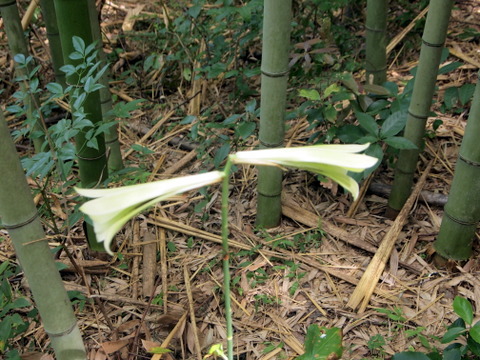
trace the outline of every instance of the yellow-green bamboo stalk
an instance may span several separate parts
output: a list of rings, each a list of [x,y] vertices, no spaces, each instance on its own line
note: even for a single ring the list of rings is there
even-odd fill
[[[366,62],[365,64],[367,76],[367,83],[381,85],[386,81],[387,57],[386,49],[387,43],[387,35],[386,31],[387,25],[388,0],[367,0],[366,34]]]
[[[445,258],[460,260],[468,259],[472,253],[472,243],[480,216],[480,148],[478,144],[478,134],[480,134],[480,82],[478,78],[464,136],[461,146],[447,203],[444,208],[444,214],[438,236],[434,246],[438,254]]]
[[[118,136],[118,125],[116,124],[108,129],[105,135],[105,142],[108,154],[108,166],[110,171],[117,171],[124,168]],[[89,5],[90,23],[92,27],[92,40],[97,42],[97,49],[98,53],[97,60],[102,64],[101,67],[107,64],[106,56],[104,51],[98,14],[96,7],[95,0],[88,0]],[[114,121],[115,119],[111,113],[112,107],[112,98],[109,85],[109,75],[106,71],[100,79],[100,83],[104,86],[100,91],[100,98],[102,114],[104,122]]]
[[[7,35],[10,54],[14,57],[18,54],[23,54],[26,59],[29,55],[27,42],[22,29],[21,20],[19,15],[16,1],[0,0],[0,10],[4,24],[5,30]],[[41,152],[45,137],[44,127],[39,118],[33,124],[32,130],[30,135],[36,152]],[[38,97],[34,95],[25,98],[26,113],[27,119],[33,119],[35,111],[38,111],[39,103]],[[28,77],[28,75],[32,69],[32,66],[22,67],[16,66],[16,74],[22,77]],[[29,88],[29,84],[25,81],[21,81],[19,85],[23,92],[27,92]]]
[[[55,0],[55,8],[57,13],[58,27],[60,32],[63,55],[66,63],[74,66],[79,64],[82,60],[73,60],[68,56],[75,51],[73,44],[72,39],[75,35],[80,38],[88,45],[93,43],[88,6],[88,0]],[[87,146],[87,142],[86,135],[87,129],[78,133],[75,138],[78,163],[80,172],[80,181],[83,188],[90,188],[99,186],[108,176],[105,141],[103,136],[97,136],[96,140],[98,145],[98,149]],[[88,119],[94,124],[102,121],[102,114],[100,102],[99,91],[89,93],[84,102],[83,107]],[[92,226],[86,224],[87,236],[91,250],[104,251],[103,245],[97,242]],[[79,86],[80,82],[79,74],[68,75],[66,80],[68,85]],[[75,99],[70,99],[72,104]]]
[[[45,330],[49,337],[58,360],[86,360],[86,354],[78,326],[67,294],[55,264],[49,247],[27,182],[2,112],[0,112],[0,168],[3,169],[2,181],[0,181],[0,216],[3,226],[7,229],[15,249],[16,254],[27,279]]]
[[[65,79],[65,75],[60,69],[64,63],[61,45],[61,41],[58,29],[56,14],[54,4],[52,0],[40,0],[40,4],[42,12],[42,16],[46,27],[49,46],[56,82],[60,84],[65,87],[66,83]]]
[[[262,56],[262,64],[260,121],[259,138],[261,148],[274,148],[283,146],[285,123],[286,90],[288,79],[288,67],[290,44],[291,0],[264,0],[264,14]],[[258,193],[257,216],[256,221],[259,226],[268,227],[273,227],[279,224],[281,213],[282,169],[268,167],[258,167]]]
[[[429,115],[434,92],[437,75],[446,34],[453,1],[449,0],[431,0],[423,36],[419,63],[415,78],[414,86],[410,104],[404,136],[416,145],[418,149],[410,150],[401,150],[396,164],[395,177],[388,205],[392,214],[398,213],[408,197],[411,191],[415,171],[420,149],[422,148],[426,121]]]

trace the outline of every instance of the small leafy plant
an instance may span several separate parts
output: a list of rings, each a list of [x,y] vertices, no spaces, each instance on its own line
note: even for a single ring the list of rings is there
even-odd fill
[[[20,270],[17,266],[13,266],[9,261],[4,261],[0,266],[0,354],[3,359],[10,360],[19,360],[20,356],[18,350],[13,347],[13,339],[27,330],[31,321],[36,320],[38,312],[35,308],[28,310],[32,305],[26,297],[20,296],[11,288],[10,280],[18,274]],[[26,346],[27,342],[22,344]]]
[[[456,296],[453,303],[454,312],[460,317],[450,325],[441,340],[441,344],[450,344],[443,350],[443,354],[437,350],[432,351],[427,354],[411,351],[398,353],[393,356],[392,360],[463,360],[478,359],[480,356],[480,321],[474,322],[474,314],[472,305],[468,300],[460,296]]]

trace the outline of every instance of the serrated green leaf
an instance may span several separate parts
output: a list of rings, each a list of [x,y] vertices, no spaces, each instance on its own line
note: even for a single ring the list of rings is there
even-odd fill
[[[359,112],[356,113],[356,114],[358,122],[359,122],[360,126],[364,129],[370,134],[376,137],[378,137],[378,126],[374,118],[371,116],[367,114]]]
[[[466,299],[462,297],[458,296],[456,296],[453,303],[453,308],[456,314],[461,318],[468,324],[471,325],[473,320],[473,309],[471,303]]]
[[[402,111],[398,111],[390,115],[384,122],[381,127],[380,132],[380,137],[388,137],[395,136],[405,128],[407,117],[407,113]]]

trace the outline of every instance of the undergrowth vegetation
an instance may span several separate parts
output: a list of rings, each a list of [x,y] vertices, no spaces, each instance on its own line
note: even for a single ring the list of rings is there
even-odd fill
[[[153,136],[157,141],[173,129],[185,127],[182,143],[194,148],[205,169],[223,167],[229,153],[256,145],[259,111],[259,83],[261,56],[262,0],[239,1],[235,0],[210,1],[191,0],[188,7],[183,1],[169,2],[160,16],[143,14],[136,19],[133,32],[118,32],[109,56],[111,62],[116,64],[114,81],[123,82],[136,101],[122,102],[117,97],[114,115],[120,123],[139,108],[154,112],[167,109],[168,97],[181,97],[174,109],[175,118]],[[366,153],[378,159],[377,166],[354,176],[362,181],[380,166],[393,166],[398,150],[415,148],[413,144],[402,137],[412,86],[411,76],[401,83],[388,82],[381,86],[365,85],[359,75],[363,67],[363,13],[366,1],[344,0],[298,0],[293,2],[292,43],[288,100],[287,127],[292,128],[295,119],[305,118],[308,123],[302,143],[372,143]],[[72,138],[91,123],[84,115],[73,121],[65,113],[62,100],[73,97],[76,105],[72,111],[82,114],[82,103],[87,93],[99,89],[98,79],[107,68],[100,69],[94,55],[94,44],[85,44],[77,39],[75,57],[85,61],[76,68],[64,67],[64,73],[80,72],[82,87],[71,86],[66,89],[42,77],[39,65],[27,77],[15,80],[29,82],[29,92],[3,93],[10,96],[7,112],[21,119],[25,114],[24,99],[32,93],[42,96],[33,120],[28,118],[14,133],[17,140],[28,138],[34,121],[60,115],[60,120],[48,125],[47,138],[43,152],[35,155],[25,154],[22,161],[27,173],[37,183],[36,192],[43,197],[41,212],[50,227],[50,234],[57,239],[65,237],[82,216],[77,208],[71,210],[72,188],[77,185]],[[480,355],[478,324],[473,324],[473,309],[466,299],[456,298],[453,307],[460,319],[447,328],[443,339],[431,339],[422,333],[424,329],[404,326],[407,321],[399,309],[378,309],[390,322],[393,335],[387,338],[379,334],[372,335],[368,343],[372,359],[388,358],[383,346],[401,333],[430,351],[427,355],[411,351],[395,355],[394,360],[472,359]],[[257,312],[281,304],[281,300],[263,286],[279,275],[290,279],[289,295],[295,295],[307,273],[294,260],[272,259],[273,265],[267,270],[250,266],[261,248],[238,251],[233,260],[232,290],[242,296],[246,292],[241,281],[258,290],[251,298]],[[38,321],[36,312],[27,298],[17,290],[21,268],[6,261],[0,265],[0,351],[9,359],[18,359],[17,346],[35,346],[18,340],[32,321]],[[146,146],[135,144],[130,147],[134,160],[126,169],[110,175],[106,182],[126,185],[145,182],[153,171],[152,151]],[[270,248],[297,253],[306,253],[319,247],[324,233],[319,229],[289,237],[273,236],[259,228],[254,230]],[[342,354],[341,330],[311,326],[305,338],[305,354],[298,359],[310,359],[319,354]],[[403,0],[392,4],[389,19],[389,32],[394,35],[410,22],[428,0],[411,2]],[[440,112],[458,114],[468,109],[475,85],[467,84],[445,90]],[[416,58],[423,24],[421,19],[405,39],[402,57]],[[205,222],[212,214],[205,210],[212,200],[204,189],[199,191],[203,197],[193,209]],[[192,116],[188,110],[188,102],[202,93],[207,98],[199,113]],[[80,292],[70,292],[72,303],[81,312],[89,302]],[[93,128],[87,138],[93,139],[114,124],[108,123]],[[446,74],[461,66],[459,62],[450,62],[440,69],[440,74]],[[194,81],[204,81],[196,94],[183,91]],[[127,260],[119,253],[118,274],[128,269]],[[14,60],[26,67],[34,59],[19,56]],[[265,353],[285,344],[265,342]],[[174,256],[177,250],[175,242],[168,242],[168,256]],[[219,265],[219,258],[206,264],[205,273]],[[153,298],[152,304],[163,306],[163,293]],[[191,248],[198,245],[189,237],[186,247]],[[57,220],[58,208],[63,209],[63,221]],[[443,352],[434,347],[451,343]],[[465,29],[465,37],[472,36],[473,29]],[[433,126],[434,131],[442,124],[438,119]],[[93,140],[85,146],[97,146]],[[324,338],[331,342],[325,347]]]

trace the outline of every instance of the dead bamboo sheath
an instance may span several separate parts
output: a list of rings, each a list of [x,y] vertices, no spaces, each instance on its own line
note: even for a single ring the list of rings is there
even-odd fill
[[[369,302],[375,288],[388,260],[397,239],[412,207],[420,193],[433,164],[433,159],[428,165],[401,210],[391,227],[385,236],[382,242],[367,268],[349,300],[347,306],[353,309],[359,308],[358,312],[363,314]]]

